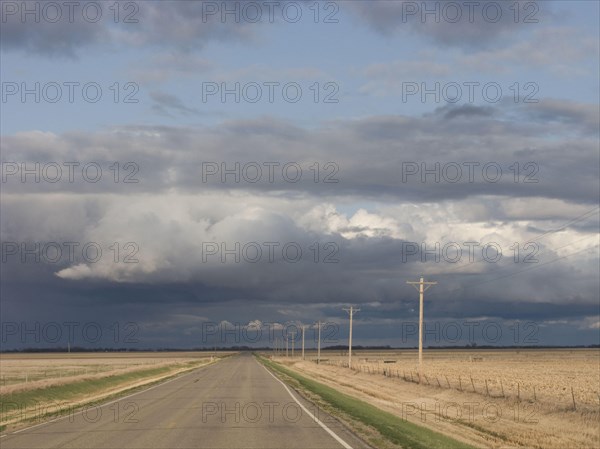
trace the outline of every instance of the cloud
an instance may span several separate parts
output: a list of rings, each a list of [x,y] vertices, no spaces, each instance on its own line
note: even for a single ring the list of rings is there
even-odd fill
[[[552,16],[551,6],[546,2],[530,2],[527,11],[519,11],[522,15],[515,21],[515,11],[510,9],[509,3],[484,0],[470,5],[464,2],[420,1],[379,1],[354,1],[344,5],[355,14],[358,20],[364,22],[375,31],[387,36],[399,33],[413,33],[421,37],[429,38],[433,42],[439,45],[469,49],[487,48],[499,45],[520,31],[529,29],[537,23]]]
[[[404,282],[421,274],[439,281],[427,311],[431,317],[473,317],[551,319],[569,316],[579,320],[592,315],[597,304],[598,156],[593,124],[598,114],[591,105],[549,99],[534,105],[499,104],[488,107],[445,106],[422,116],[391,115],[332,121],[317,128],[304,128],[290,122],[267,117],[194,127],[129,126],[93,132],[47,133],[32,131],[3,136],[3,170],[8,162],[39,163],[79,161],[75,182],[22,182],[18,173],[3,182],[1,242],[21,242],[31,249],[36,242],[95,242],[106,251],[96,263],[84,259],[34,262],[31,254],[25,262],[13,254],[3,265],[3,308],[13,315],[22,303],[36,302],[39,296],[71,305],[101,303],[108,309],[124,305],[149,309],[140,316],[151,321],[162,313],[155,308],[167,301],[180,313],[185,309],[212,319],[229,310],[228,320],[256,317],[298,319],[296,304],[320,308],[326,317],[339,303],[378,303],[368,314],[376,323],[393,316],[411,318],[416,300]],[[425,250],[469,241],[498,244],[503,252],[502,260],[492,263],[478,258],[471,264],[465,251],[459,264],[429,256],[423,261],[423,247],[406,259],[407,243],[426,244]],[[138,183],[115,183],[109,165],[136,162]],[[447,166],[446,175],[413,176],[403,182],[402,171],[406,161],[435,171],[436,163]],[[448,182],[449,170],[466,162],[478,162],[473,181]],[[91,161],[101,164],[107,176],[97,183],[82,181],[80,167]],[[481,167],[492,161],[503,169],[503,179],[493,183],[482,176]],[[302,179],[292,183],[281,174],[284,164],[295,162],[302,168]],[[220,173],[203,180],[203,162],[233,170],[223,181]],[[303,259],[291,263],[281,251],[288,242],[301,247]],[[124,263],[125,243],[136,243],[135,263]],[[277,242],[274,262],[269,260],[266,242]],[[261,181],[246,180],[258,166],[264,169]],[[522,258],[531,254],[530,242],[538,242],[532,254],[538,261],[527,265]],[[206,258],[207,243],[216,244],[219,252]],[[270,182],[265,162],[278,164]],[[117,263],[110,247],[117,241],[121,247]],[[249,261],[255,249],[261,247],[263,259]],[[190,322],[186,327],[192,336],[199,326]],[[322,182],[329,175],[339,182]],[[168,96],[162,102],[178,104]],[[230,251],[223,260],[221,250]],[[528,177],[538,182],[523,182]]]
[[[178,51],[193,52],[211,41],[251,40],[254,33],[253,24],[245,21],[221,20],[220,14],[206,14],[204,2],[173,1],[165,2],[114,2],[110,4],[87,2],[75,5],[71,11],[69,6],[59,2],[53,3],[59,7],[46,7],[42,1],[13,2],[17,11],[5,14],[0,34],[3,50],[25,51],[48,57],[61,57],[78,58],[82,53],[82,49],[97,46],[108,47],[122,45],[137,47],[148,46],[169,48],[176,47]],[[218,3],[228,9],[240,7],[240,2],[227,0]],[[37,11],[37,19],[32,13],[22,18],[24,10]]]
[[[451,65],[443,63],[425,60],[415,60],[411,61],[397,61],[382,63],[371,64],[362,70],[363,76],[369,80],[359,88],[359,92],[381,96],[387,96],[393,93],[401,93],[403,84],[404,83],[422,79],[425,73],[429,77],[433,77],[444,78],[456,72]]]
[[[466,71],[478,71],[492,73],[515,73],[515,70],[521,71],[525,68],[534,69],[544,69],[545,72],[549,71],[561,78],[569,79],[585,75],[593,75],[597,73],[597,65],[590,55],[599,54],[598,39],[593,38],[576,28],[565,26],[546,26],[539,29],[532,30],[528,39],[514,42],[499,48],[484,48],[474,52],[461,55],[457,58],[457,66]]]
[[[210,61],[193,54],[179,51],[158,53],[141,60],[135,61],[128,70],[132,79],[136,79],[141,83],[151,84],[152,83],[161,83],[175,79],[183,79],[198,76],[199,74],[209,72],[213,67],[213,63]]]
[[[419,117],[392,115],[333,121],[312,129],[299,127],[293,123],[268,117],[229,121],[206,127],[132,126],[93,133],[71,132],[58,135],[31,131],[3,137],[4,161],[12,161],[14,174],[6,174],[5,193],[38,192],[38,183],[21,181],[21,168],[53,164],[61,165],[64,173],[58,182],[44,182],[46,192],[108,193],[154,193],[174,190],[186,193],[217,191],[263,192],[290,197],[307,196],[430,202],[488,196],[541,198],[592,204],[597,200],[598,172],[597,140],[599,113],[592,105],[546,98],[535,104],[518,104],[508,101],[493,106],[447,105]],[[158,106],[169,113],[194,114],[199,112],[171,95],[158,91],[152,94]],[[87,182],[81,172],[90,162],[102,169],[102,179],[94,183]],[[114,182],[114,161],[119,163],[123,175],[134,172],[133,183]],[[79,160],[71,183],[63,163]],[[566,185],[560,179],[570,179]]]
[[[458,117],[471,117],[492,116],[494,113],[494,109],[489,106],[485,107],[472,105],[467,104],[454,107],[448,106],[441,107],[437,109],[436,113],[440,113],[444,111],[443,115],[445,119],[452,119]]]
[[[55,14],[54,10],[44,14],[45,7],[43,2],[35,1],[11,2],[16,10],[15,14],[9,14],[9,2],[3,2],[3,22],[0,28],[1,50],[19,50],[49,57],[58,57],[76,58],[79,48],[111,40],[111,29],[103,23],[93,23],[88,19],[96,17],[96,9],[90,10],[87,21],[81,10],[78,15],[74,15],[71,22],[69,11],[60,9],[60,19],[54,21]],[[37,11],[24,17],[22,16],[24,10]],[[46,20],[45,17],[50,17],[51,21]]]
[[[200,111],[194,108],[190,108],[184,105],[180,99],[174,95],[160,91],[150,91],[150,96],[154,102],[153,109],[162,114],[171,115],[171,112],[186,115],[201,115]]]

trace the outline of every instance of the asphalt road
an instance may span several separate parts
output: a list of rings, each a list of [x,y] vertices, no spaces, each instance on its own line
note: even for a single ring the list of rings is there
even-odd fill
[[[344,448],[363,449],[364,445],[335,420],[301,398],[277,379],[249,354],[241,354],[197,370],[138,393],[104,405],[90,408],[85,412],[67,414],[56,421],[28,428],[3,436],[0,441],[1,449],[18,448],[198,448],[248,448],[265,449],[269,448],[334,449]]]

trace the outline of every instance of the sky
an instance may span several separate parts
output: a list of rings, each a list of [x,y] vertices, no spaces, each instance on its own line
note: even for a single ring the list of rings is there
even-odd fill
[[[2,350],[40,347],[189,348],[243,345],[272,347],[293,336],[298,345],[303,325],[309,348],[316,345],[316,321],[323,323],[323,345],[347,345],[349,305],[361,309],[354,316],[354,344],[415,347],[420,295],[407,281],[436,281],[424,294],[425,345],[600,345],[599,225],[600,169],[599,3],[595,1],[256,1],[218,1],[18,2],[1,0],[0,4],[1,152],[0,238],[2,243],[0,298]]]

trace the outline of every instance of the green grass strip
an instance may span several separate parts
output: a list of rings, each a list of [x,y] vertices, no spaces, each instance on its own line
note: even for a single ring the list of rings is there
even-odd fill
[[[78,397],[98,393],[113,388],[119,384],[137,380],[147,377],[159,376],[172,370],[172,367],[160,367],[120,374],[112,375],[95,379],[86,379],[60,385],[56,385],[43,388],[39,388],[2,395],[2,400],[8,402],[15,402],[24,406],[33,405],[46,402],[71,400]]]
[[[406,421],[397,416],[379,409],[365,402],[345,394],[325,385],[302,376],[269,360],[258,356],[259,360],[268,367],[275,371],[286,375],[294,379],[304,388],[319,396],[326,402],[364,424],[376,429],[385,439],[406,449],[474,449],[474,446],[458,441],[424,427]]]

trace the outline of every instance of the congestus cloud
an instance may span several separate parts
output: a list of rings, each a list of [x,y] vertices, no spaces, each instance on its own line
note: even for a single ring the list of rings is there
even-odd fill
[[[527,301],[561,301],[568,297],[568,288],[553,280],[557,270],[575,270],[585,286],[580,302],[593,301],[594,271],[597,213],[589,213],[589,206],[575,206],[559,200],[548,200],[527,212],[519,201],[502,197],[422,204],[401,203],[389,204],[381,203],[347,212],[348,198],[340,199],[338,204],[310,196],[293,199],[253,193],[206,192],[202,194],[106,195],[102,200],[86,195],[73,196],[69,201],[54,195],[30,195],[4,200],[2,222],[2,242],[25,242],[30,249],[37,242],[80,242],[95,242],[104,252],[103,257],[93,261],[80,259],[46,264],[59,279],[72,282],[93,281],[158,285],[179,283],[237,290],[241,295],[284,300],[310,295],[314,301],[340,300],[340,295],[359,298],[363,295],[372,295],[373,285],[379,285],[377,295],[394,296],[399,271],[405,276],[423,274],[444,278],[445,287],[454,296],[466,286],[475,294],[487,291],[486,286],[477,284],[501,276],[520,274],[502,291],[503,301],[526,296]],[[6,269],[27,270],[17,255],[9,255]],[[531,284],[531,275],[543,281],[548,289],[536,288]],[[482,258],[482,246],[492,243],[493,247],[487,259]],[[561,225],[576,216],[582,219],[561,230]],[[554,208],[553,218],[541,213],[540,208]],[[321,287],[311,293],[306,280]],[[115,262],[115,243],[119,245],[120,255]],[[40,213],[49,216],[46,220],[35,220]],[[577,253],[574,259],[554,260]],[[495,249],[502,251],[502,257],[496,260]],[[534,269],[528,276],[518,271]],[[533,256],[532,264],[524,261],[527,256]],[[459,248],[463,257],[455,260]],[[60,227],[70,221],[70,229]],[[29,223],[21,230],[19,223]],[[532,241],[536,247],[525,248]]]
[[[592,301],[597,284],[593,270],[596,257],[598,164],[593,124],[598,112],[588,105],[554,100],[534,105],[501,105],[491,108],[447,106],[421,117],[387,116],[331,122],[318,129],[307,129],[266,117],[199,128],[127,127],[93,133],[44,133],[32,131],[3,137],[3,187],[2,242],[66,242],[95,242],[105,251],[101,260],[91,262],[80,257],[63,263],[45,263],[55,280],[74,282],[90,281],[158,285],[176,282],[231,289],[246,297],[289,300],[309,296],[324,302],[373,297],[373,285],[380,297],[391,298],[399,287],[398,274],[440,276],[455,297],[468,285],[508,275],[512,281],[498,294],[490,294],[487,284],[472,285],[469,297],[480,295],[487,301]],[[502,260],[469,260],[466,242],[495,243],[503,252]],[[578,300],[567,287],[557,281],[559,270],[570,270],[580,284]],[[9,256],[5,272],[26,272],[18,254]],[[455,264],[452,252],[440,253],[441,248],[456,242],[465,255]],[[306,284],[307,279],[324,287],[313,293]],[[97,167],[82,168],[94,162],[104,174],[96,183]],[[533,254],[538,261],[527,266],[522,258]],[[62,167],[62,178],[55,183],[57,165]],[[258,166],[264,175],[256,180]],[[463,178],[456,180],[458,166]],[[499,180],[494,169],[503,170]],[[125,264],[124,257],[136,260]]]

